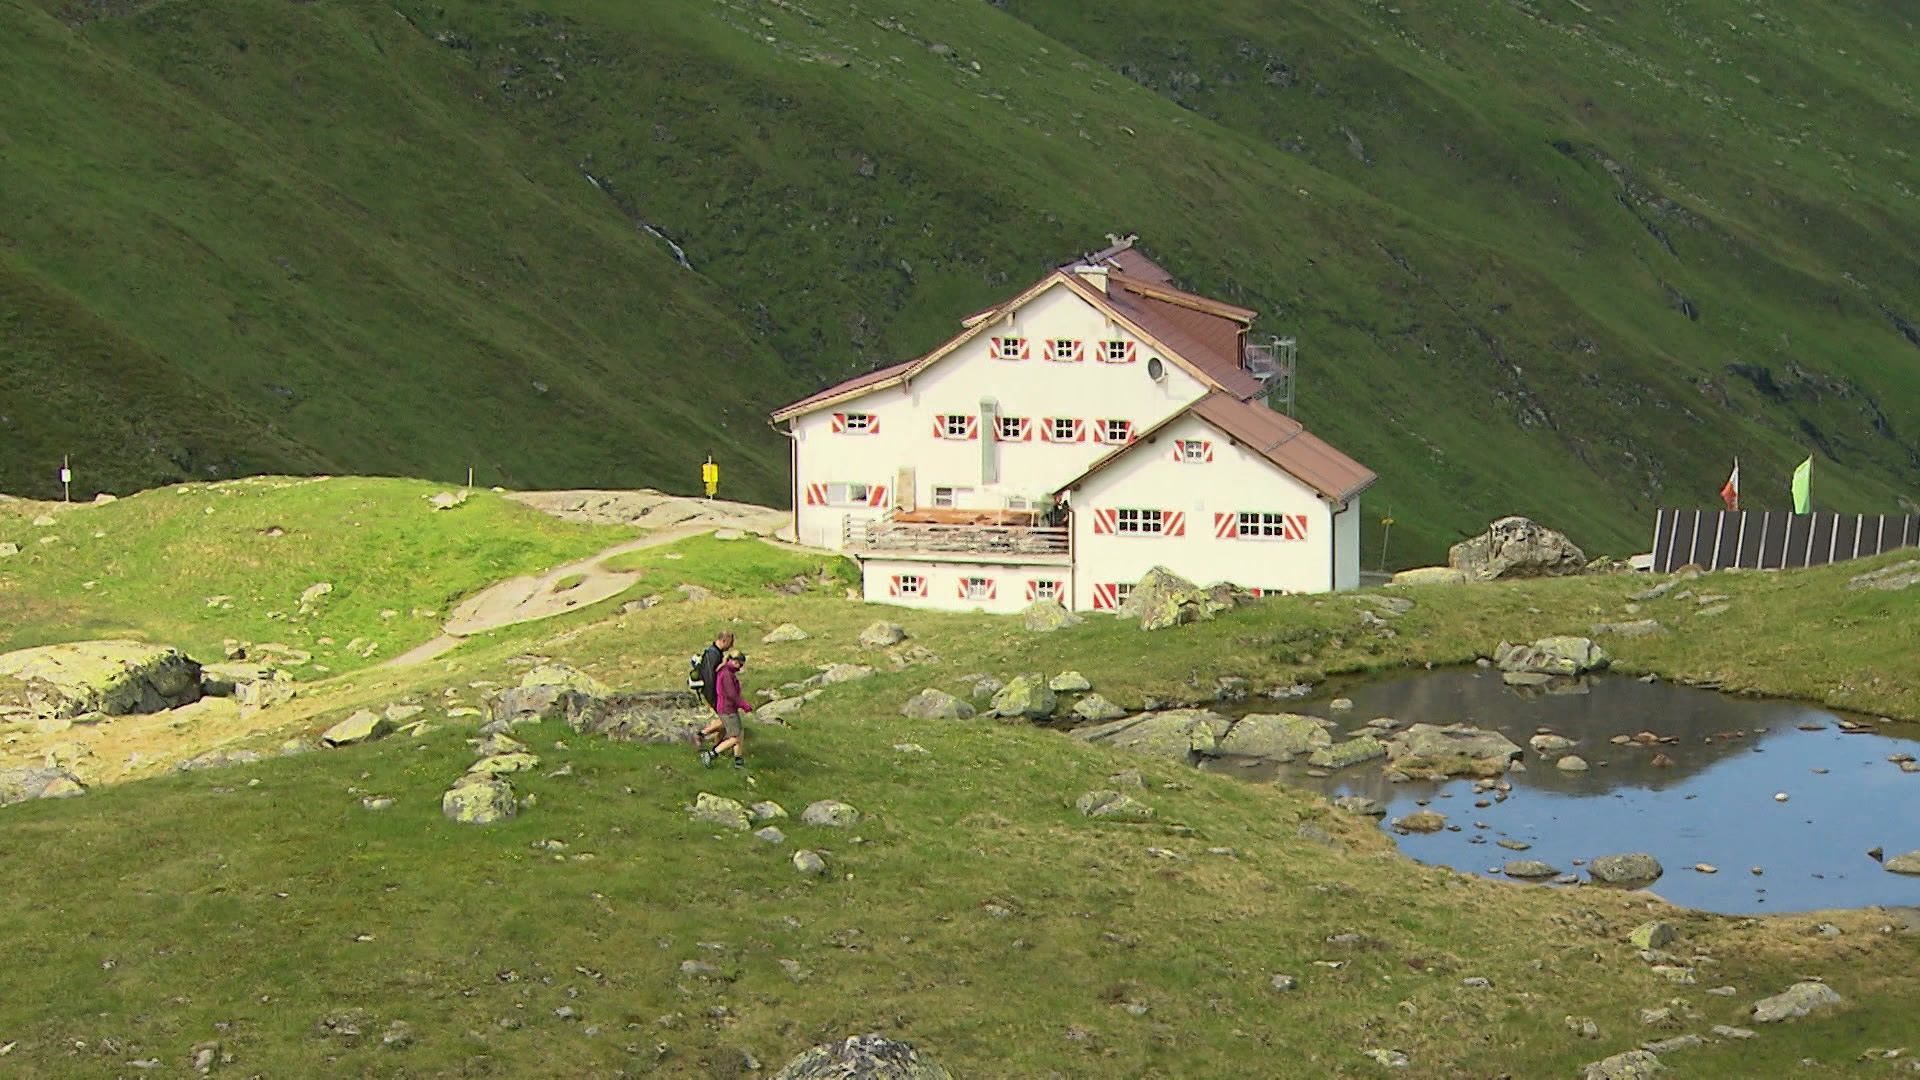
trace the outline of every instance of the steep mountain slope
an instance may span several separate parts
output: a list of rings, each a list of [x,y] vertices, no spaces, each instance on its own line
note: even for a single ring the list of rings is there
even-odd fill
[[[731,462],[735,495],[784,498],[784,447],[759,421],[764,409],[819,383],[924,351],[975,310],[1114,230],[1132,232],[1188,285],[1262,309],[1261,329],[1301,338],[1300,416],[1384,475],[1368,506],[1396,518],[1390,562],[1426,556],[1496,512],[1527,511],[1614,552],[1639,548],[1654,505],[1708,500],[1737,452],[1755,502],[1780,506],[1790,463],[1817,452],[1821,503],[1886,510],[1919,479],[1920,296],[1905,246],[1919,225],[1912,94],[1920,64],[1895,44],[1913,30],[1897,6],[1708,2],[1656,10],[1615,0],[1547,7],[1448,0],[1405,10],[1368,3],[1146,3],[728,0],[468,0],[317,5],[0,0],[0,98],[28,122],[0,126],[1,431],[20,452],[0,464],[0,485],[45,491],[47,456],[85,446],[122,487],[180,474],[268,467],[410,472],[528,484],[653,483],[685,490],[706,452]]]

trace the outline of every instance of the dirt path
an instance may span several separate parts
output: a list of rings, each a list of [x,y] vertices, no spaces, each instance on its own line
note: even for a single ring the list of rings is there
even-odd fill
[[[640,573],[609,570],[604,564],[614,557],[724,528],[770,536],[789,519],[785,512],[747,504],[682,498],[649,491],[569,491],[521,493],[511,497],[562,519],[667,526],[640,538],[615,545],[587,558],[534,575],[516,577],[491,586],[456,606],[439,636],[384,663],[381,667],[400,667],[430,661],[456,648],[466,637],[578,610],[621,594],[639,579]]]

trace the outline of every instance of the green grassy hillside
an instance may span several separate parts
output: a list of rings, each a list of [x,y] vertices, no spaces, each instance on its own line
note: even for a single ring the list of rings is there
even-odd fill
[[[1302,339],[1301,417],[1384,475],[1368,505],[1395,517],[1393,563],[1425,558],[1500,512],[1529,512],[1601,550],[1639,550],[1654,506],[1709,501],[1737,452],[1755,505],[1781,505],[1791,463],[1820,456],[1816,498],[1836,508],[1887,510],[1919,480],[1920,288],[1905,268],[1919,213],[1910,17],[1895,5],[1717,1],[1670,9],[1606,0],[1557,7],[1455,0],[1400,9],[1368,3],[1075,4],[1048,0],[815,5],[755,0],[442,0],[433,4],[0,0],[0,97],[21,120],[1,129],[0,376],[1,487],[45,495],[58,453],[78,452],[83,482],[113,488],[261,468],[388,471],[525,485],[652,484],[686,491],[707,452],[729,463],[732,494],[783,500],[784,448],[760,420],[766,408],[820,383],[925,350],[973,311],[1111,231],[1133,232],[1188,285],[1261,308],[1263,328]]]

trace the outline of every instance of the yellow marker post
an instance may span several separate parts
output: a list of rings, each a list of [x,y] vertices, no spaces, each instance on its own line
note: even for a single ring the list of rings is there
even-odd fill
[[[716,494],[720,479],[720,467],[709,457],[706,463],[702,467],[701,472],[705,493],[708,498],[712,498]]]

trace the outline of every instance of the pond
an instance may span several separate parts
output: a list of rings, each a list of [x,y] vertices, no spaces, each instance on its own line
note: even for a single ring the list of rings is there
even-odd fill
[[[1475,792],[1473,780],[1389,783],[1378,760],[1317,777],[1302,766],[1229,758],[1207,761],[1208,770],[1372,798],[1387,806],[1386,822],[1424,807],[1448,815],[1449,827],[1441,832],[1395,836],[1403,852],[1423,862],[1496,877],[1507,860],[1537,859],[1584,878],[1584,861],[1609,853],[1648,852],[1659,858],[1666,872],[1649,890],[1676,904],[1724,913],[1785,912],[1860,906],[1920,904],[1920,878],[1888,872],[1867,852],[1882,848],[1887,858],[1920,848],[1920,772],[1903,771],[1898,759],[1920,756],[1920,725],[1887,725],[1795,703],[1740,698],[1693,688],[1613,676],[1564,685],[1557,694],[1505,686],[1497,670],[1444,671],[1358,686],[1347,692],[1354,708],[1332,712],[1326,703],[1270,705],[1246,711],[1292,711],[1333,718],[1344,732],[1358,733],[1375,717],[1435,724],[1461,723],[1500,731],[1524,749],[1540,730],[1566,736],[1591,767],[1585,772],[1561,771],[1551,758],[1527,748],[1524,770],[1507,774],[1511,792]],[[1660,736],[1660,742],[1615,744],[1615,736]]]

